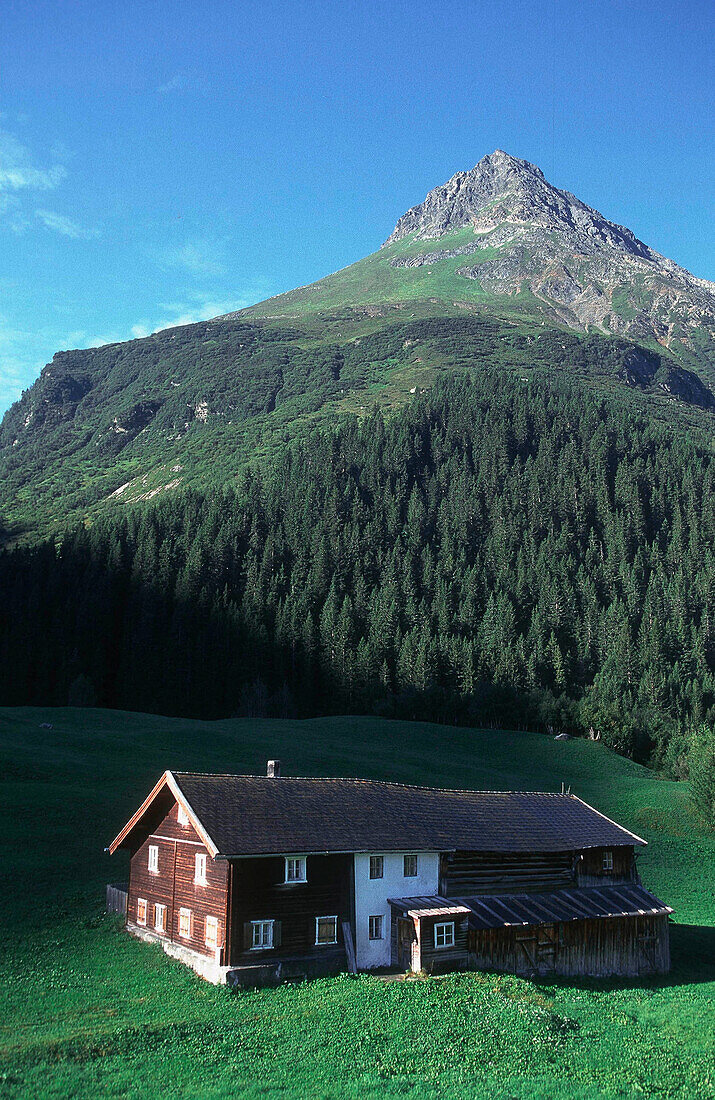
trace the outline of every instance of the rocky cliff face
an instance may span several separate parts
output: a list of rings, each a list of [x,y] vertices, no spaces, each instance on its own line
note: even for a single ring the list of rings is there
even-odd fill
[[[467,279],[477,279],[489,293],[512,295],[528,289],[562,322],[584,330],[591,326],[638,340],[655,340],[666,347],[676,340],[688,345],[695,336],[715,341],[715,284],[699,279],[642,243],[629,229],[613,223],[569,193],[551,185],[538,167],[498,150],[482,159],[470,172],[459,172],[401,217],[385,246],[409,237],[430,243],[424,252],[394,259],[395,266],[431,265],[448,256],[465,255],[465,263],[458,273]],[[455,230],[469,228],[475,233],[473,242],[441,250],[434,244]]]

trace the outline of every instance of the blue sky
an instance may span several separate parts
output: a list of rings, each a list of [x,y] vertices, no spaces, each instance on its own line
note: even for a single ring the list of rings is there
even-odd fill
[[[715,54],[711,3],[601,0],[447,4],[300,0],[134,2],[130,0],[4,0],[0,44],[0,413],[30,383],[56,350],[131,338],[177,322],[203,319],[313,280],[372,251],[388,236],[397,218],[431,188],[498,147],[537,163],[553,183],[568,189],[698,275],[715,280],[713,219]]]

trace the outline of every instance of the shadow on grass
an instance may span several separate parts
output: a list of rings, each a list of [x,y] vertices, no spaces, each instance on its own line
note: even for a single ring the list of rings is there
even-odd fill
[[[672,967],[671,973],[664,978],[663,984],[673,985],[706,982],[715,982],[715,926],[702,926],[671,923],[670,928],[671,956]]]

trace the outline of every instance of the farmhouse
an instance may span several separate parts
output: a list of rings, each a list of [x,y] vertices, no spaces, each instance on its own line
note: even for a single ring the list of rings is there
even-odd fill
[[[489,969],[523,974],[632,975],[663,973],[669,969],[669,908],[640,884],[635,852],[646,843],[571,794],[445,790],[368,780],[281,777],[278,761],[269,761],[267,776],[215,775],[166,771],[108,849],[130,851],[130,874],[127,892],[127,928],[136,935],[156,941],[211,981],[259,986],[289,979],[391,966],[406,971],[437,973],[456,968]]]

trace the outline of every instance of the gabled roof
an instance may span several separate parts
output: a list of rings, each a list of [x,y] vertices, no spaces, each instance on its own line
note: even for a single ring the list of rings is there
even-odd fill
[[[566,889],[546,893],[498,895],[446,899],[439,896],[394,898],[388,899],[391,905],[400,912],[415,917],[469,913],[469,927],[480,930],[502,927],[532,926],[595,918],[671,914],[673,910],[640,885],[628,883],[623,885]]]
[[[184,808],[212,855],[231,857],[293,853],[417,850],[446,851],[458,849],[496,852],[571,851],[593,847],[646,844],[641,838],[626,830],[573,795],[536,792],[496,792],[438,789],[371,780],[218,775],[167,771],[149,797],[110,846],[110,852],[123,845],[131,847],[131,835],[161,789],[168,787]]]

